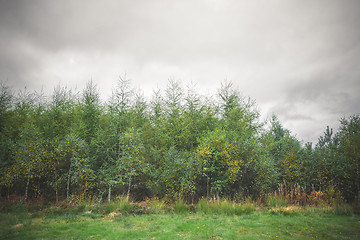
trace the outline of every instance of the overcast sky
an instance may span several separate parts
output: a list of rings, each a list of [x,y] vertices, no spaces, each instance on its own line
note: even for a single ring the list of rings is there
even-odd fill
[[[0,0],[0,81],[5,82],[16,90],[26,86],[30,90],[44,90],[49,96],[57,85],[80,89],[91,79],[97,84],[104,99],[108,98],[119,76],[126,73],[135,87],[141,88],[147,96],[151,96],[153,89],[164,88],[169,78],[179,79],[185,84],[194,81],[199,89],[215,93],[224,79],[231,80],[242,94],[256,100],[264,119],[275,113],[286,127],[301,140],[316,142],[328,124],[337,130],[340,118],[360,113],[360,0],[247,0],[127,0],[63,0],[59,1],[41,0]]]

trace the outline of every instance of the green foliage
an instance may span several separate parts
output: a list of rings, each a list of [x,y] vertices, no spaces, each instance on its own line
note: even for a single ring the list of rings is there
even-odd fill
[[[241,208],[242,206],[242,213],[249,214],[250,214],[256,210],[256,205],[254,203],[250,202],[245,202],[244,204],[240,205]],[[236,209],[240,206],[236,207],[235,209],[235,213],[236,213]]]
[[[209,212],[210,214],[221,215],[234,215],[235,213],[235,204],[226,200],[219,200],[221,201],[217,201],[210,203],[210,207]],[[239,212],[238,210],[237,212]]]
[[[116,200],[111,202],[112,203],[106,203],[104,213],[107,214],[117,212],[124,214],[128,214],[130,211],[130,204],[127,200],[121,199],[120,200]]]
[[[89,145],[93,140],[96,135],[98,130],[98,126],[100,118],[101,111],[100,106],[100,99],[98,91],[95,84],[94,86],[91,80],[87,85],[83,93],[82,100],[83,104],[82,105],[82,114],[81,112],[83,127],[82,131],[82,136]]]
[[[22,202],[24,201],[19,201],[18,203],[12,204],[9,208],[9,212],[16,214],[18,214],[27,213],[28,211],[28,207],[27,205]]]
[[[340,130],[338,134],[339,143],[339,147],[340,153],[342,153],[343,160],[341,163],[342,171],[337,172],[337,177],[342,180],[337,184],[342,190],[346,197],[350,199],[352,198],[357,199],[358,203],[360,202],[360,117],[358,114],[347,119],[341,119],[340,124],[341,122]]]
[[[228,200],[224,199],[211,202],[210,202],[205,199],[201,199],[196,205],[196,213],[203,214],[223,215],[227,215],[231,216],[235,215],[239,216],[247,214],[250,214],[255,211],[255,204],[250,201],[247,201],[239,203],[232,202]]]
[[[344,205],[336,205],[334,209],[334,213],[337,215],[348,216],[352,216],[353,212],[353,211],[351,206],[347,204],[342,204]]]
[[[245,139],[226,131],[218,129],[212,132],[211,132],[202,139],[197,150],[197,157],[201,163],[202,169],[201,173],[207,180],[207,192],[219,199],[219,195],[228,191],[230,186],[235,187],[234,185],[238,185],[238,189],[234,190],[244,190],[251,184],[254,179],[251,173],[254,169],[256,152],[256,145],[253,139]]]
[[[196,205],[196,213],[200,213],[207,214],[209,213],[210,207],[209,201],[207,201],[207,200],[203,198],[204,199],[200,199]]]
[[[185,202],[181,199],[180,199],[174,203],[173,210],[174,208],[174,213],[179,214],[183,214],[188,213],[189,209],[189,208]]]
[[[154,198],[154,199],[149,200],[147,204],[144,207],[146,208],[146,212],[150,214],[163,214],[167,211],[168,207],[164,200],[159,200],[158,198]]]
[[[248,197],[265,200],[270,207],[285,207],[272,195],[280,183],[285,183],[287,191],[282,193],[288,203],[322,205],[335,205],[341,202],[357,202],[360,198],[360,148],[360,117],[356,115],[341,120],[338,133],[328,126],[316,145],[302,143],[274,116],[268,123],[260,121],[260,114],[254,101],[240,95],[230,82],[222,83],[216,96],[202,96],[195,85],[184,87],[181,82],[171,78],[165,89],[156,91],[149,102],[141,91],[134,90],[129,79],[125,76],[120,78],[110,100],[106,102],[100,101],[99,89],[90,81],[82,92],[74,93],[65,87],[57,86],[49,98],[35,92],[31,93],[24,89],[14,95],[7,86],[0,84],[0,195],[9,199],[15,194],[22,195],[25,201],[41,198],[52,201],[71,200],[82,202],[94,195],[102,202],[106,197],[109,203],[120,195],[139,201],[156,197],[171,200],[182,199],[186,202],[195,202],[204,197],[219,199],[223,197],[242,200]],[[246,212],[245,208],[227,205],[223,202],[217,207],[236,214]],[[197,206],[204,211],[211,211],[204,204]],[[134,211],[143,212],[140,208]]]
[[[165,189],[167,197],[171,199],[182,198],[187,198],[189,199],[194,196],[196,189],[196,182],[199,172],[199,165],[193,155],[186,152],[180,152],[173,148],[171,148],[168,153],[166,159],[161,168],[161,183]]]
[[[286,201],[284,196],[278,195],[268,195],[266,201],[266,205],[271,208],[277,208],[286,206]]]

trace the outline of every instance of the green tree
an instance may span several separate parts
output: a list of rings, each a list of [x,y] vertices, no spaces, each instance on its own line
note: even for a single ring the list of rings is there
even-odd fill
[[[132,89],[130,80],[128,79],[126,75],[124,77],[120,77],[117,83],[117,87],[114,90],[112,94],[109,105],[109,109],[116,117],[115,121],[117,125],[118,130],[117,130],[119,133],[125,131],[129,125],[129,119],[130,121],[128,114],[131,108],[131,104],[133,100],[133,96],[134,90]]]
[[[74,122],[74,97],[71,91],[64,87],[57,86],[54,91],[51,97],[50,103],[47,110],[42,118],[46,118],[42,122],[41,131],[43,132],[44,138],[51,139],[59,138],[60,139],[64,138],[69,132]]]
[[[83,127],[82,136],[88,144],[92,144],[91,143],[97,132],[98,128],[101,111],[100,104],[100,98],[98,90],[95,84],[91,81],[89,82],[88,82],[82,96],[82,119]]]
[[[94,154],[95,158],[90,167],[94,170],[98,180],[98,186],[101,197],[106,190],[102,190],[103,187],[107,188],[108,196],[108,202],[112,201],[111,200],[111,196],[112,190],[115,186],[123,184],[123,178],[121,173],[120,164],[121,153],[120,146],[120,137],[116,127],[118,127],[114,121],[112,114],[108,112],[107,114],[103,114],[101,123],[94,145]]]
[[[360,115],[355,115],[347,119],[343,118],[340,122],[340,129],[338,133],[339,143],[340,143],[339,150],[343,157],[343,163],[340,169],[336,169],[340,174],[341,178],[339,178],[344,180],[341,184],[341,188],[346,198],[351,201],[357,199],[358,202],[360,202],[360,141]]]
[[[127,182],[127,198],[129,198],[132,185],[134,178],[140,174],[145,171],[146,164],[145,166],[143,159],[144,146],[142,139],[141,132],[133,128],[129,128],[121,137],[121,145],[122,151],[121,156],[120,167],[122,171],[124,178]]]
[[[324,131],[324,136],[320,136],[316,145],[314,155],[315,160],[314,165],[315,163],[314,175],[315,175],[313,184],[315,185],[317,189],[322,190],[327,189],[330,185],[334,184],[333,180],[335,179],[333,168],[339,164],[336,163],[338,148],[338,137],[333,135],[333,130],[327,126],[325,133]]]
[[[22,131],[18,140],[13,146],[13,154],[14,164],[7,170],[6,175],[5,182],[8,187],[12,186],[16,182],[21,182],[25,183],[25,187],[24,200],[27,200],[29,191],[30,183],[36,180],[41,180],[47,175],[50,170],[47,159],[48,159],[47,153],[42,142],[38,132],[35,127],[31,122],[30,124],[26,124]]]
[[[201,141],[197,151],[197,155],[202,167],[202,174],[207,180],[207,197],[209,194],[215,195],[217,199],[229,186],[243,176],[244,166],[244,161],[242,153],[236,140],[231,141],[226,132],[218,129],[218,130],[208,133]]]
[[[66,193],[66,198],[69,199],[70,198],[71,188],[72,183],[84,192],[84,191],[88,190],[84,187],[84,183],[85,173],[85,169],[84,164],[86,160],[86,155],[85,142],[74,135],[70,134],[65,137],[66,138],[60,140],[56,139],[49,145],[49,150],[51,158],[50,160],[53,166],[51,174],[52,173],[54,177],[54,181],[51,182],[55,190],[55,198],[58,202],[59,193],[59,189]]]
[[[170,79],[167,87],[165,93],[165,105],[164,103],[166,118],[166,134],[168,138],[168,147],[175,146],[176,148],[180,148],[182,143],[181,142],[182,120],[183,104],[182,106],[183,100],[183,90],[180,81],[175,81],[177,80]]]
[[[11,106],[13,97],[11,91],[10,93],[10,88],[3,83],[0,83],[0,139],[3,140],[6,136],[3,135],[5,134],[4,132],[6,123],[8,116],[8,112]]]
[[[192,153],[184,151],[179,151],[172,147],[169,150],[161,167],[161,179],[160,183],[164,188],[165,196],[171,199],[176,199],[180,198],[190,200],[194,200],[195,195],[198,190],[197,182],[200,172],[200,167],[199,163],[196,158]]]
[[[10,88],[3,83],[0,83],[0,182],[4,182],[4,184],[0,184],[6,186],[9,191],[10,181],[5,184],[4,180],[10,180],[9,176],[6,176],[6,169],[11,166],[11,147],[12,143],[11,134],[9,131],[9,124],[12,118],[12,113],[11,108],[13,104],[13,96],[11,92]]]

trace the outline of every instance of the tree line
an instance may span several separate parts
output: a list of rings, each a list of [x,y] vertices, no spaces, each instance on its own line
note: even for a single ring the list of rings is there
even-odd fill
[[[83,91],[76,92],[61,86],[56,87],[50,96],[24,89],[15,94],[3,83],[0,90],[0,178],[1,196],[22,195],[25,199],[43,197],[51,201],[63,199],[95,197],[110,201],[114,196],[123,195],[136,200],[154,197],[172,199],[182,198],[187,201],[195,201],[203,197],[258,198],[274,192],[281,183],[290,188],[300,186],[305,192],[334,190],[347,202],[359,201],[360,197],[359,165],[360,161],[360,116],[356,115],[341,119],[337,133],[328,127],[315,145],[300,141],[274,116],[269,121],[261,121],[259,111],[254,101],[241,95],[230,82],[223,82],[214,96],[202,96],[194,86],[184,88],[180,81],[170,80],[164,89],[155,90],[148,101],[139,89],[135,91],[127,77],[119,79],[110,99],[105,102],[101,101],[98,87],[90,80]]]

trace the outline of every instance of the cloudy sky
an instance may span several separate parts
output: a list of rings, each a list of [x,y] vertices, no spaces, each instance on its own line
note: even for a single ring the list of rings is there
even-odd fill
[[[59,1],[41,0],[0,0],[0,81],[5,82],[16,90],[26,86],[31,90],[43,90],[50,95],[56,85],[80,89],[91,79],[97,84],[104,99],[108,98],[119,76],[126,73],[135,87],[141,88],[147,96],[151,96],[153,90],[165,86],[169,78],[179,79],[185,84],[194,81],[199,89],[215,93],[224,79],[232,80],[242,94],[256,100],[264,119],[275,113],[281,122],[302,140],[316,142],[328,124],[337,130],[339,118],[360,113],[360,0],[247,0],[103,0],[63,0]]]

